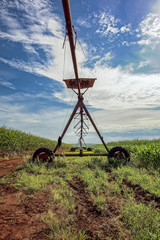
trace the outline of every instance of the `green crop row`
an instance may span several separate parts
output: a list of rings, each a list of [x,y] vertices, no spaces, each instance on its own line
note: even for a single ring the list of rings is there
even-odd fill
[[[141,144],[133,145],[126,145],[126,147],[130,153],[131,155],[131,160],[133,164],[137,167],[139,167],[149,169],[153,169],[160,170],[160,140],[153,140],[152,142],[150,141],[146,143],[146,145]]]
[[[0,128],[0,156],[2,157],[10,155],[19,154],[23,154],[24,152],[35,151],[37,148],[44,147],[51,149],[55,149],[54,148],[57,142],[44,138],[25,133],[19,130],[17,130],[9,129],[4,126],[3,126],[1,127]],[[62,143],[62,148],[68,148],[71,146],[67,144]]]
[[[134,166],[149,169],[153,169],[160,170],[160,139],[156,139],[154,140],[135,140],[115,142],[111,142],[107,143],[108,148],[110,149],[116,146],[121,146],[125,148],[130,152],[131,158],[131,162],[132,162]],[[102,152],[106,150],[102,144],[98,144],[96,145],[92,145],[91,147],[93,148],[95,153]]]
[[[9,156],[20,154],[31,151],[35,151],[37,148],[44,147],[51,149],[53,149],[57,143],[56,141],[49,140],[45,138],[42,138],[29,134],[23,132],[18,130],[9,129],[4,126],[0,127],[0,157]],[[114,142],[107,143],[108,148],[111,149],[112,147],[119,146],[125,147],[129,151],[131,155],[131,161],[134,166],[149,169],[153,169],[160,170],[160,139],[156,139],[154,140],[138,140]],[[92,145],[93,152],[97,153],[101,152],[105,152],[104,146],[101,143],[96,145]],[[71,145],[62,143],[61,148],[66,149],[71,147]]]

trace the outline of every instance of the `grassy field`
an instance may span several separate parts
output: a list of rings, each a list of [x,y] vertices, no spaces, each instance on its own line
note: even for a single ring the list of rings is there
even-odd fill
[[[108,144],[109,149],[115,146],[122,146],[128,149],[131,154],[131,161],[124,166],[123,159],[117,163],[114,159],[112,163],[105,157],[57,157],[53,163],[33,163],[30,158],[18,170],[7,175],[0,179],[0,185],[14,188],[16,192],[15,204],[18,208],[25,209],[24,215],[29,207],[32,210],[26,217],[32,218],[33,227],[35,217],[44,226],[36,234],[34,239],[79,240],[98,239],[128,239],[149,240],[151,239],[160,240],[160,144],[160,140],[146,141],[135,140]],[[93,151],[97,152],[105,150],[101,145],[93,145]],[[8,198],[3,195],[0,200],[1,206],[8,203]],[[33,239],[33,236],[31,232],[32,226],[29,226],[28,239]],[[25,238],[24,233],[19,227],[21,238]],[[8,229],[7,222],[4,228]]]
[[[53,150],[55,146],[57,143],[57,141],[53,141],[48,139],[39,137],[34,135],[25,133],[21,131],[7,128],[5,126],[1,126],[3,127],[0,127],[0,157],[10,156],[10,157],[14,156],[19,155],[19,156],[27,152],[32,152],[41,147],[45,147]],[[71,147],[71,145],[63,143],[62,144],[61,148],[65,149]]]
[[[131,155],[131,161],[134,166],[149,169],[153,169],[159,170],[160,168],[160,140],[158,139],[154,140],[137,140],[129,141],[111,142],[106,145],[108,146],[110,150],[112,147],[119,146],[125,147],[130,153]],[[95,152],[101,152],[105,151],[104,147],[101,145],[97,145],[99,144],[95,145],[92,145],[93,148]]]

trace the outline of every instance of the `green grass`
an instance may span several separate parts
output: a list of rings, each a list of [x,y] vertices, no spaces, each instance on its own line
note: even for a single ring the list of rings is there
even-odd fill
[[[27,192],[34,192],[39,191],[46,188],[45,187],[49,184],[52,183],[58,179],[60,178],[58,177],[64,176],[67,170],[67,165],[64,161],[63,158],[62,160],[58,160],[54,162],[49,164],[45,163],[36,164],[36,163],[29,162],[23,167],[22,167],[20,171],[18,171],[15,184],[13,185],[17,188],[21,187],[22,188]]]
[[[122,212],[123,216],[122,218],[126,227],[131,231],[133,235],[133,239],[142,240],[159,240],[160,238],[160,213],[150,207],[143,204],[142,203],[138,204],[133,201],[131,201],[123,207],[123,211]]]
[[[71,190],[66,182],[66,181],[61,178],[58,179],[58,180],[54,182],[51,188],[51,198],[53,202],[53,203],[58,205],[63,206],[63,207],[69,214],[73,214],[75,210],[75,206],[73,194]]]
[[[96,195],[100,195],[98,194],[103,193],[108,185],[108,178],[106,173],[100,169],[98,168],[97,168],[93,171],[89,169],[86,169],[82,170],[80,175],[81,175],[82,180],[83,180],[87,187],[88,192],[93,193]]]
[[[54,182],[50,186],[50,206],[51,206],[47,212],[42,214],[42,219],[45,224],[50,231],[48,234],[48,238],[51,239],[55,239],[59,240],[64,239],[64,240],[71,239],[83,240],[86,239],[85,232],[84,230],[78,230],[78,232],[74,226],[74,219],[73,215],[75,211],[75,201],[72,190],[69,187],[69,186],[66,181],[62,177],[54,178]],[[57,214],[56,215],[54,208],[58,213],[58,217]]]
[[[77,230],[69,225],[73,224],[72,223],[72,220],[70,219],[63,213],[58,218],[56,215],[53,211],[49,210],[47,213],[42,215],[42,219],[50,231],[49,235],[48,233],[47,235],[48,239],[61,240],[83,240],[87,239],[86,235],[84,230]]]
[[[120,184],[122,181],[122,179],[126,179],[134,184],[138,184],[145,190],[146,190],[155,195],[158,197],[160,197],[160,174],[156,172],[153,173],[155,174],[149,174],[149,172],[145,169],[139,169],[127,166],[126,166],[113,170],[113,173],[117,175],[117,180]]]
[[[137,147],[137,151],[136,151],[135,155],[139,161],[139,166],[141,167],[157,169],[160,169],[160,145],[158,144],[152,143],[152,144],[144,146],[141,146]]]
[[[75,201],[72,190],[69,187],[67,182],[70,177],[71,180],[75,173],[69,168],[67,163],[64,158],[59,158],[53,163],[49,164],[45,163],[41,163],[37,164],[35,163],[29,162],[17,172],[16,180],[14,186],[17,188],[21,188],[25,190],[29,194],[32,196],[37,192],[46,189],[48,189],[50,193],[49,207],[48,211],[42,214],[42,219],[48,229],[50,230],[47,236],[49,239],[66,240],[70,239],[73,240],[82,240],[86,239],[86,235],[84,230],[77,230],[74,226],[74,220],[73,215],[75,211]],[[55,208],[58,212],[58,216],[55,212]]]

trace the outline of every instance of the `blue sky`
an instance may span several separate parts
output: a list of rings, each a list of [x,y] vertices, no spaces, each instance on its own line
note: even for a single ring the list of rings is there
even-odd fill
[[[85,94],[85,102],[90,112],[106,142],[111,141],[139,138],[151,139],[160,137],[160,0],[89,0],[70,0],[72,21],[88,61],[85,58],[80,46],[77,41],[76,48],[78,65],[80,77],[97,77],[94,87]],[[63,82],[63,78],[73,78],[74,76],[68,41],[66,41],[64,50],[62,49],[65,33],[65,24],[61,0],[1,0],[0,19],[0,124],[44,137],[52,139],[58,139],[69,117],[76,102],[76,96],[72,91],[66,88]],[[85,142],[91,143],[101,143],[90,123],[90,130]],[[64,142],[78,142],[73,130],[74,121],[64,138]]]

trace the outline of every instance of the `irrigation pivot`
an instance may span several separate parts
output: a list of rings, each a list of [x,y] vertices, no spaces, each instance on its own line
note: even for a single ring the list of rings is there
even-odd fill
[[[79,132],[80,134],[79,139],[80,149],[80,153],[79,155],[83,156],[83,146],[82,148],[83,141],[84,125],[84,114],[88,117],[94,128],[101,140],[108,153],[110,151],[109,150],[104,141],[102,136],[101,135],[94,122],[86,107],[83,100],[84,100],[83,96],[85,92],[83,93],[82,94],[81,89],[87,89],[93,86],[94,82],[97,79],[93,78],[79,78],[77,63],[76,57],[74,37],[73,34],[73,28],[71,16],[69,1],[67,0],[62,0],[63,7],[66,25],[66,32],[68,36],[70,47],[73,65],[75,75],[75,79],[66,79],[64,80],[66,84],[67,88],[75,89],[77,90],[76,94],[78,99],[77,103],[63,132],[60,138],[62,140],[71,122],[77,113],[78,110],[80,114],[80,121]],[[54,150],[55,154],[58,147],[58,143],[56,147]]]
[[[76,53],[75,42],[73,32],[73,27],[72,23],[70,7],[69,0],[62,0],[64,14],[66,25],[66,35],[68,36],[73,65],[75,78],[69,79],[64,79],[66,86],[71,89],[76,93],[77,97],[77,102],[69,119],[61,135],[58,140],[57,144],[53,152],[48,149],[44,151],[44,148],[37,150],[34,154],[34,159],[38,158],[46,161],[47,159],[45,154],[49,154],[48,155],[49,162],[53,156],[60,156],[56,152],[60,146],[63,138],[65,134],[73,119],[78,119],[78,121],[74,128],[76,129],[76,132],[79,137],[79,143],[80,149],[79,153],[65,154],[67,156],[96,156],[98,155],[121,158],[129,160],[129,154],[127,150],[121,147],[116,147],[110,150],[108,148],[106,144],[90,114],[84,102],[84,98],[83,96],[89,88],[93,87],[96,78],[79,78],[77,62]],[[83,149],[84,137],[86,134],[88,129],[88,125],[86,124],[86,120],[89,120],[92,124],[103,145],[106,150],[106,153],[83,153]],[[82,89],[84,90],[82,93]]]

